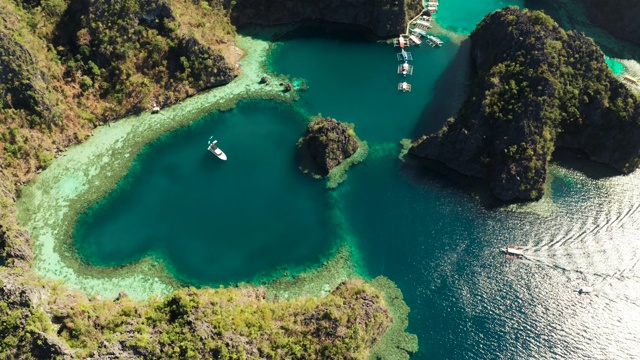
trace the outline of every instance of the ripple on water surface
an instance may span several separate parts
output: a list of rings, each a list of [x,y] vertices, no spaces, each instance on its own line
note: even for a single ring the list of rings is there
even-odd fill
[[[147,146],[136,160],[133,168],[110,195],[80,216],[75,233],[75,244],[81,257],[92,265],[103,266],[123,265],[150,255],[158,256],[167,261],[169,267],[177,278],[193,283],[215,284],[249,280],[284,266],[301,266],[317,261],[331,250],[333,238],[324,184],[300,173],[294,161],[295,143],[306,127],[306,120],[287,105],[275,105],[264,102],[244,102],[233,111],[209,115],[188,127],[172,133]],[[212,134],[229,158],[225,163],[207,151],[207,141]]]

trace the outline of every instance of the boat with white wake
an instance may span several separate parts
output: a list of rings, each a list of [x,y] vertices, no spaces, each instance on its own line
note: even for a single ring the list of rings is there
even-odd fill
[[[507,255],[518,257],[520,257],[520,258],[525,256],[524,249],[519,246],[511,244],[508,244],[505,248],[499,249]]]

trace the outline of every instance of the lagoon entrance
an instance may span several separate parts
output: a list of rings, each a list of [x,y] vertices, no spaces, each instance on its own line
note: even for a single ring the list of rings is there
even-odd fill
[[[106,267],[122,266],[149,256],[160,259],[179,282],[198,285],[225,285],[294,275],[303,269],[318,267],[346,242],[357,255],[356,271],[363,277],[387,276],[399,286],[410,309],[409,331],[418,335],[420,348],[415,359],[522,358],[630,358],[637,352],[635,334],[640,333],[640,294],[636,286],[640,280],[640,245],[637,241],[640,219],[639,174],[611,177],[606,168],[558,153],[549,196],[535,204],[504,207],[483,204],[465,182],[454,182],[443,175],[399,160],[400,140],[439,130],[446,118],[454,114],[465,94],[468,76],[468,56],[461,35],[443,31],[444,47],[412,47],[414,74],[407,79],[414,85],[412,93],[397,92],[396,51],[390,44],[373,43],[354,36],[312,28],[299,29],[277,44],[269,59],[270,71],[304,79],[309,87],[294,104],[244,101],[231,111],[206,115],[189,126],[164,136],[147,146],[137,157],[132,168],[113,192],[80,216],[72,238],[79,256],[90,265]],[[306,117],[318,113],[355,124],[355,132],[371,148],[365,161],[349,170],[348,179],[335,190],[326,190],[324,182],[300,173],[295,162],[295,143],[306,127]],[[446,29],[467,33],[482,14],[507,4],[501,1],[485,1],[460,18],[452,17],[443,2],[437,17]],[[509,261],[497,250],[508,243],[521,244],[530,256],[525,260]],[[224,163],[205,150],[211,134],[230,159]],[[579,296],[574,290],[586,285],[594,287],[594,294]],[[468,3],[449,1],[452,10]]]

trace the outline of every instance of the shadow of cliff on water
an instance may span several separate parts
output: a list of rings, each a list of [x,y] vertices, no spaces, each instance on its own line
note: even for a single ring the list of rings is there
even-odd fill
[[[534,10],[542,10],[551,17],[565,30],[575,30],[579,32],[583,32],[586,36],[593,38],[595,42],[609,57],[640,60],[640,46],[628,41],[620,39],[616,37],[607,31],[591,23],[588,18],[585,6],[580,0],[525,0],[525,7]]]
[[[583,174],[587,177],[594,180],[599,180],[622,175],[621,173],[607,165],[590,160],[587,154],[581,150],[559,147],[554,151],[551,162],[556,164],[564,168],[577,171]]]
[[[414,140],[422,136],[434,133],[440,130],[448,118],[455,116],[468,94],[471,74],[470,43],[469,37],[461,43],[455,56],[442,73],[435,83],[432,98],[424,108],[416,125],[412,133],[412,137]]]
[[[438,132],[442,127],[448,118],[456,116],[464,101],[468,95],[472,79],[471,48],[471,40],[467,38],[460,43],[456,54],[435,83],[432,98],[425,106],[412,132],[412,140]],[[462,174],[435,160],[417,158],[407,154],[401,170],[411,178],[416,184],[429,183],[438,183],[442,188],[458,189],[479,201],[484,208],[493,209],[504,204],[492,194],[489,184],[485,179],[470,177]]]
[[[269,26],[253,25],[242,26],[237,30],[238,34],[266,41],[279,42],[294,39],[306,39],[319,38],[340,39],[341,41],[366,42],[382,40],[369,29],[361,25],[343,24],[320,20],[301,20],[291,24]]]

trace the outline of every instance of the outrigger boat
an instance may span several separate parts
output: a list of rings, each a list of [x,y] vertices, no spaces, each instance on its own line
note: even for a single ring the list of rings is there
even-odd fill
[[[524,250],[520,247],[516,245],[510,244],[504,248],[500,249],[503,252],[508,255],[513,256],[520,257],[524,257],[525,255]]]
[[[404,76],[406,77],[407,74],[412,74],[413,72],[413,67],[406,62],[398,66],[398,72]]]
[[[444,42],[440,39],[436,37],[431,35],[427,35],[426,37],[432,46],[442,46]]]
[[[401,91],[405,92],[409,91],[410,92],[412,88],[411,84],[408,84],[407,82],[403,82],[398,84],[398,90]]]
[[[225,153],[215,145],[217,142],[217,140],[213,140],[215,141],[209,143],[208,150],[222,160],[227,160],[227,157]]]

